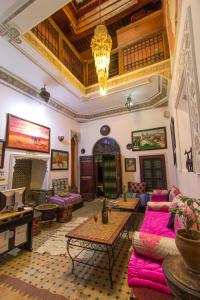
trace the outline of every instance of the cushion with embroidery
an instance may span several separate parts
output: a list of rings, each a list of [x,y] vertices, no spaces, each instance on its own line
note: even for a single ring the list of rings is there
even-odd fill
[[[146,183],[144,182],[139,183],[135,182],[128,182],[128,190],[129,192],[138,193],[145,193],[146,189]]]
[[[165,203],[165,201],[159,202],[151,202],[153,201],[147,203],[147,210],[152,211],[166,212],[170,212],[169,211],[172,205],[171,202],[166,201]]]
[[[178,250],[175,243],[175,239],[167,237],[164,237],[157,235],[141,232],[134,232],[132,240],[132,245],[135,252],[149,258],[162,261],[167,255],[174,255],[179,254]]]

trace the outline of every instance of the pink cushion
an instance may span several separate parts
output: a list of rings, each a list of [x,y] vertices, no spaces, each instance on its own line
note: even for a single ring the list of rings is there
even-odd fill
[[[133,287],[138,286],[154,289],[163,293],[167,294],[171,294],[171,292],[166,283],[165,277],[162,270],[162,266],[161,262],[156,261],[140,255],[133,252],[130,259],[128,267],[128,283],[129,287]]]
[[[167,194],[153,194],[151,200],[151,201],[156,202],[160,202],[165,201],[163,202],[167,201]]]
[[[157,194],[162,195],[162,194],[167,195],[168,194],[168,190],[158,189],[154,189],[153,192],[153,194]]]
[[[143,223],[141,227],[140,231],[144,232],[149,233],[160,235],[166,237],[170,237],[175,238],[175,234],[173,230],[168,228],[167,229],[168,220],[169,222],[170,213],[166,212],[162,212],[146,211]]]
[[[147,210],[150,211],[165,212],[169,212],[169,208],[170,209],[172,205],[171,202],[167,202],[169,201],[165,202],[164,201],[162,202],[157,202],[151,201],[147,203]]]

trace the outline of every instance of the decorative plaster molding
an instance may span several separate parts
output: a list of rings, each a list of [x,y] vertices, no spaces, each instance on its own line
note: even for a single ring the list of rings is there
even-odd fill
[[[19,44],[22,42],[20,38],[20,30],[15,26],[9,23],[12,21],[12,20],[34,2],[37,0],[27,0],[23,5],[18,8],[10,15],[0,24],[0,36],[7,36],[9,40],[9,42],[13,42]]]
[[[131,111],[132,112],[148,109],[155,107],[157,107],[167,105],[167,94],[168,80],[164,78],[162,78],[162,85],[160,94],[157,95],[148,99],[150,100],[145,102],[140,103],[136,103],[133,107]],[[118,114],[124,114],[129,113],[125,107],[123,107],[125,106],[110,110],[94,114],[86,115],[77,114],[76,117],[79,121],[96,119],[101,118],[102,118]]]
[[[20,31],[15,27],[13,26],[11,27],[10,25],[6,24],[0,24],[0,36],[7,36],[9,38],[9,42],[13,42],[19,44],[21,43],[20,35]]]
[[[198,79],[196,64],[195,47],[194,42],[192,22],[191,9],[192,8],[188,7],[183,33],[182,41],[180,49],[180,53],[176,73],[174,95],[174,99],[176,99],[176,104],[179,99],[179,94],[180,94],[182,78],[185,77],[186,86],[187,90],[188,101],[190,120],[191,133],[192,141],[192,146],[194,166],[194,171],[196,174],[200,174],[200,99]]]
[[[39,94],[40,91],[23,80],[4,69],[0,67],[0,81],[5,85],[7,85],[14,89],[19,91],[24,94],[27,95],[33,99],[41,101],[45,105],[63,114],[76,120],[81,122],[94,119],[101,118],[118,114],[128,113],[127,109],[123,106],[115,109],[109,110],[102,112],[88,115],[84,114],[78,114],[74,112],[64,105],[57,100],[51,97],[48,103],[43,101]],[[161,92],[157,95],[152,97],[147,101],[140,103],[136,103],[133,107],[132,112],[146,109],[150,109],[154,107],[157,107],[161,105],[167,104],[167,95],[168,79],[162,78],[161,88]]]
[[[108,90],[113,87],[122,85],[126,83],[126,84],[134,80],[135,80],[152,75],[156,74],[171,80],[171,66],[170,59],[166,59],[168,60],[165,60],[147,67],[143,68],[115,77],[108,80],[107,85]],[[93,93],[99,89],[98,84],[97,84],[87,87],[86,88],[86,94],[88,94]]]

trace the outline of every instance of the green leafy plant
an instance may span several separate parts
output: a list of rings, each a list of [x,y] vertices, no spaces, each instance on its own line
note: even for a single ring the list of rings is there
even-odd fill
[[[200,199],[196,199],[187,197],[185,196],[180,195],[175,199],[177,200],[172,203],[172,206],[170,210],[179,216],[185,228],[185,232],[184,237],[188,238],[193,240],[196,239],[194,230],[192,229],[196,226],[197,230],[200,230]]]

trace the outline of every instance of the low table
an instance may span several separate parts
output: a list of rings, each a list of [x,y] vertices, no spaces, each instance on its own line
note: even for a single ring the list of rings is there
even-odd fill
[[[119,198],[119,199],[113,202],[117,204],[112,205],[112,209],[117,210],[123,212],[123,211],[130,212],[131,212],[131,216],[130,220],[131,226],[130,225],[131,230],[134,230],[135,224],[135,214],[137,211],[138,205],[140,200],[137,198],[130,198],[126,200],[125,202],[123,198]]]
[[[175,255],[173,256],[169,256],[164,260],[163,265],[163,270],[166,277],[167,282],[173,293],[177,300],[196,300],[200,299],[200,275],[189,271],[188,270],[185,266],[182,257],[179,255]]]
[[[123,198],[120,198],[116,201],[115,202],[116,204],[111,207],[114,209],[118,209],[122,211],[126,211],[135,212],[135,211],[137,208],[139,201],[139,199],[137,198],[126,199],[128,200],[126,201],[125,202]]]
[[[117,246],[120,239],[124,232],[129,230],[128,226],[128,222],[132,214],[128,212],[121,212],[113,211],[109,216],[109,220],[108,224],[103,224],[101,220],[101,213],[98,213],[97,218],[97,222],[94,221],[94,217],[90,217],[84,222],[68,233],[66,235],[67,239],[67,251],[72,261],[72,274],[75,266],[75,262],[77,262],[95,267],[100,269],[107,270],[109,274],[111,288],[113,287],[112,272],[114,264],[116,257],[115,249]],[[108,263],[108,268],[96,265],[89,262],[85,262],[79,258],[78,258],[84,249],[91,251],[95,251],[104,253],[107,255]],[[71,248],[78,247],[80,250],[79,254],[73,257],[70,252]]]

